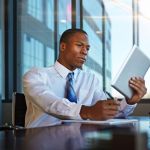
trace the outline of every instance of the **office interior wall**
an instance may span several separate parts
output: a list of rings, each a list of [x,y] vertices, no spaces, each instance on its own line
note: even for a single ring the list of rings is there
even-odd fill
[[[149,112],[150,114],[150,103],[143,103],[145,102],[141,103],[137,104],[137,105],[132,115],[133,116],[150,116]]]
[[[6,124],[11,124],[12,122],[12,103],[2,103],[2,107],[1,105],[2,109],[2,111],[1,111],[3,115],[2,114],[1,123],[0,125],[3,124],[8,123]]]

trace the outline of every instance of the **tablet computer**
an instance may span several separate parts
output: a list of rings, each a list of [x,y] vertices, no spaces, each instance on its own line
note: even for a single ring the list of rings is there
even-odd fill
[[[111,86],[117,90],[119,92],[126,97],[131,98],[133,94],[133,92],[132,88],[129,87],[129,81],[131,77],[135,77],[135,76],[139,77],[144,77],[146,73],[150,66],[150,58],[143,53],[143,52],[138,46],[134,45],[132,49],[125,60],[121,66],[121,67],[118,72],[114,79],[113,78]]]

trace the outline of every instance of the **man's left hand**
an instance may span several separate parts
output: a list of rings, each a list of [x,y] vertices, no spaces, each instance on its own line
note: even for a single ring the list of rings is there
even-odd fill
[[[145,85],[145,80],[143,78],[139,77],[132,77],[129,81],[129,85],[133,90],[133,97],[132,95],[131,99],[128,99],[126,98],[128,104],[132,105],[139,102],[144,95],[146,94],[147,90],[146,86]]]

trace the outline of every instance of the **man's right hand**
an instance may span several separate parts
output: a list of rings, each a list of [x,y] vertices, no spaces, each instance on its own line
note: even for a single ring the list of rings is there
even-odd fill
[[[82,105],[80,113],[81,118],[83,119],[98,120],[104,120],[114,118],[116,114],[117,114],[119,110],[120,102],[116,100],[105,100],[101,101],[102,100],[98,101],[92,106],[86,106]]]

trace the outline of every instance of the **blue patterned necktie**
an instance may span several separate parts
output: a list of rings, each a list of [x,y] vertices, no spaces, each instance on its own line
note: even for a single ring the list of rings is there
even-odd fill
[[[77,99],[76,94],[73,87],[73,79],[74,73],[72,72],[73,73],[69,73],[67,76],[68,81],[67,79],[66,95],[66,98],[69,99],[70,102],[74,102],[77,103]]]

